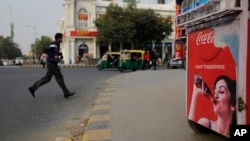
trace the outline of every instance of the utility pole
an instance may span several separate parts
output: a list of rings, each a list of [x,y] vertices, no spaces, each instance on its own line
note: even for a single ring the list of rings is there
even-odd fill
[[[35,41],[34,43],[36,43],[37,38],[37,34],[38,34],[36,31],[36,26],[30,25],[26,25],[29,27],[34,29],[34,33]],[[35,61],[37,61],[37,52],[36,47],[34,47],[35,53],[34,57],[35,55]]]

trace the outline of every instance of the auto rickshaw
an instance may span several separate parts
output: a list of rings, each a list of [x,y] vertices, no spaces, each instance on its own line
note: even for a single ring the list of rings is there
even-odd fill
[[[143,64],[144,54],[145,53],[144,50],[125,50],[121,51],[121,52],[119,64],[119,68],[120,72],[124,72],[122,71],[132,69],[130,70],[134,71],[138,69],[142,69],[143,68]]]
[[[106,53],[105,53],[99,61],[97,65],[97,68],[100,70],[108,68],[118,68],[119,64],[120,54],[120,52],[108,52]]]

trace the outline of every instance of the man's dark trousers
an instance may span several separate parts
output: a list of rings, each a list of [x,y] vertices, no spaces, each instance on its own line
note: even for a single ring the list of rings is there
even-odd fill
[[[34,83],[32,87],[34,91],[35,91],[41,86],[49,82],[50,82],[51,79],[53,75],[54,75],[57,82],[62,89],[64,93],[65,94],[69,93],[68,89],[67,89],[65,84],[64,82],[63,75],[61,73],[60,69],[57,64],[51,63],[47,63],[47,72],[45,76],[39,80]]]
[[[155,69],[156,71],[157,63],[155,58],[152,62],[152,66],[154,67],[154,71]]]

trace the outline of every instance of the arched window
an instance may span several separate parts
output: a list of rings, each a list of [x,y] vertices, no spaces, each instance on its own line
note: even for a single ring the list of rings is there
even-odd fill
[[[88,27],[88,14],[86,9],[84,8],[80,8],[78,12],[78,16],[79,24],[78,25],[80,29]]]

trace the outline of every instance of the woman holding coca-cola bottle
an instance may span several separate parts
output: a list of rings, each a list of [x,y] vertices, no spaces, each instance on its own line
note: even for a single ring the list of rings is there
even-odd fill
[[[206,84],[198,74],[196,74],[194,78],[194,82],[192,99],[189,111],[188,116],[189,119],[194,121],[195,119],[195,112],[197,104],[198,97],[199,95],[203,95],[207,97],[212,103],[213,101],[213,110],[216,115],[216,120],[211,120],[205,117],[200,118],[197,122],[198,123],[223,135],[229,137],[230,125],[232,124],[236,124],[236,81],[224,75],[219,76],[215,81],[214,86],[214,93],[211,92]]]

